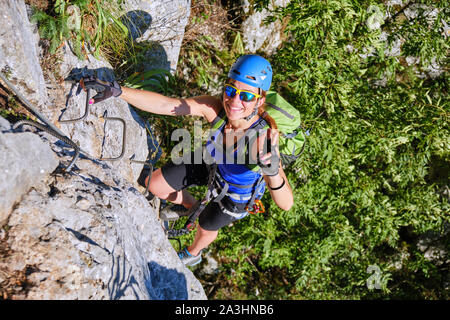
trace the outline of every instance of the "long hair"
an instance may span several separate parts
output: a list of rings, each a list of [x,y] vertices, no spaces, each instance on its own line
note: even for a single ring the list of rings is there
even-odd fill
[[[258,115],[264,119],[272,129],[278,129],[277,125],[275,121],[272,117],[268,115],[266,111],[265,111],[267,104],[263,104],[258,110]],[[264,97],[266,97],[266,91],[261,90],[261,95]]]

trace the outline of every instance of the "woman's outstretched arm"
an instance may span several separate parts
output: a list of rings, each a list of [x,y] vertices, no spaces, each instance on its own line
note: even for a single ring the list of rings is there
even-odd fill
[[[204,117],[210,122],[215,118],[222,107],[221,101],[217,97],[207,96],[201,96],[184,99],[168,97],[158,93],[137,89],[122,87],[122,93],[119,97],[135,107],[147,112],[156,114],[176,116],[191,115]]]

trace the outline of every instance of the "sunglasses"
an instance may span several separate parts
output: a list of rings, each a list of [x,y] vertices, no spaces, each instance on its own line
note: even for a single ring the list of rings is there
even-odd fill
[[[256,99],[254,98],[259,98],[262,96],[260,95],[249,91],[243,90],[238,89],[230,84],[226,84],[224,90],[227,96],[231,98],[232,98],[237,94],[239,94],[240,100],[246,102],[254,101]]]

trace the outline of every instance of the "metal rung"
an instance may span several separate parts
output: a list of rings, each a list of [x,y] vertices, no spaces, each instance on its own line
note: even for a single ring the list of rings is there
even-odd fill
[[[104,115],[101,117],[99,118],[103,118],[105,121],[105,128],[106,126],[106,122],[109,121],[120,121],[123,125],[123,132],[122,141],[123,141],[121,154],[117,157],[113,158],[101,158],[98,160],[107,161],[116,161],[120,160],[124,156],[126,147],[126,123],[124,119],[116,117],[108,117],[106,116],[107,112],[105,111]]]
[[[63,120],[59,120],[60,123],[74,123],[85,119],[89,113],[90,106],[89,102],[90,96],[90,90],[92,89],[85,89],[84,85],[83,78],[82,78],[79,83],[80,83],[80,87],[82,87],[86,92],[85,113],[84,111],[84,113],[80,118]],[[71,91],[72,91],[74,84],[73,85]],[[69,95],[69,97],[68,100],[70,97]]]

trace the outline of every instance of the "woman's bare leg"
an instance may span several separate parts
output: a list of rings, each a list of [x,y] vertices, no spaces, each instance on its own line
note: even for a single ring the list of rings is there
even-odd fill
[[[162,174],[161,169],[156,169],[158,170],[153,171],[150,182],[149,191],[157,197],[161,199],[167,200],[177,204],[182,204],[188,209],[196,203],[197,199],[191,195],[188,191],[184,190],[177,191],[170,186],[165,179]],[[145,183],[147,186],[148,182],[148,178],[146,178]]]
[[[197,202],[197,199],[191,195],[188,191],[184,190],[178,191],[172,188],[165,179],[162,174],[161,169],[157,169],[152,174],[150,182],[149,191],[158,198],[168,200],[174,203],[181,204],[188,208],[189,208]],[[205,248],[217,238],[218,231],[209,231],[202,228],[198,225],[194,241],[188,248],[188,250],[192,255],[197,256],[201,250]],[[148,184],[148,177],[144,183]]]
[[[201,250],[205,248],[210,244],[217,238],[218,232],[219,231],[211,231],[201,228],[199,224],[197,227],[197,231],[193,242],[192,245],[188,246],[188,250],[192,255],[197,256],[200,252]]]

